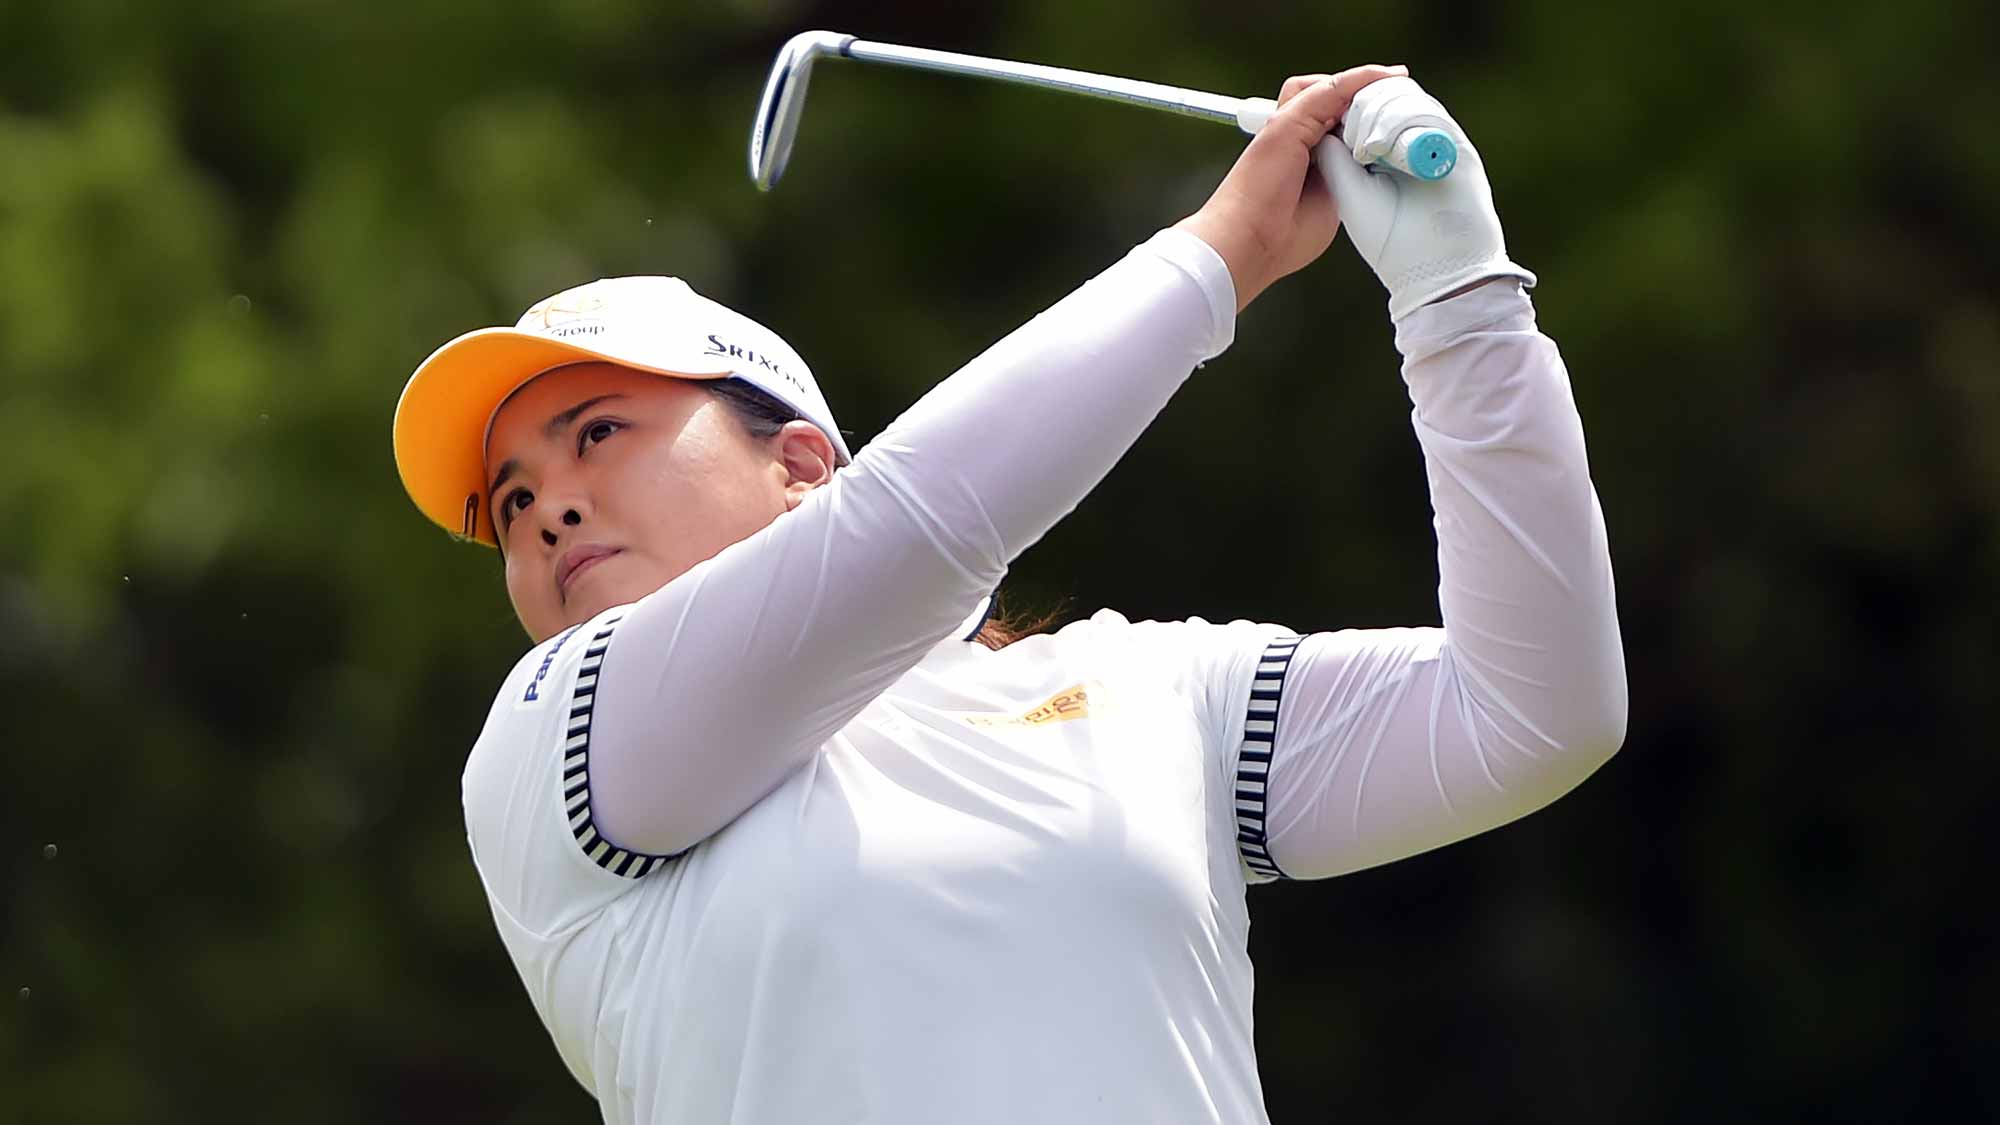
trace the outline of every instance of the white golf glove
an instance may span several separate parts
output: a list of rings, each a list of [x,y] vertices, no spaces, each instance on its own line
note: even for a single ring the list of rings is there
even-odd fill
[[[1409,77],[1381,78],[1358,91],[1346,113],[1338,138],[1315,147],[1314,157],[1338,204],[1342,223],[1361,255],[1388,289],[1390,317],[1396,322],[1423,305],[1482,279],[1512,275],[1532,287],[1536,276],[1509,259],[1480,154],[1442,105]],[[1369,164],[1389,152],[1404,129],[1424,125],[1446,131],[1457,144],[1457,164],[1443,180],[1426,181]]]

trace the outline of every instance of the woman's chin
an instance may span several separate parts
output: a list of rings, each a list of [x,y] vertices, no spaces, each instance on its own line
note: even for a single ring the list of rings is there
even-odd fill
[[[616,565],[625,562],[621,555],[594,566],[576,576],[568,589],[563,611],[566,628],[587,621],[611,607],[637,601],[662,583],[649,583],[631,572],[634,568]]]

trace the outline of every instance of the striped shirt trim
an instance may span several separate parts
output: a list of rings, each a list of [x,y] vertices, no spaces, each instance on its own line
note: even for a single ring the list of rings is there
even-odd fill
[[[1271,857],[1267,847],[1265,799],[1277,729],[1280,702],[1289,665],[1303,637],[1286,634],[1271,641],[1260,658],[1253,681],[1238,758],[1235,799],[1238,850],[1243,861],[1252,872],[1267,879],[1288,878]]]
[[[588,761],[590,732],[599,667],[620,618],[611,618],[592,637],[581,660],[572,697],[563,750],[564,807],[572,833],[586,856],[600,867],[622,877],[639,878],[651,874],[686,852],[669,855],[656,855],[619,848],[599,834],[592,818]]]

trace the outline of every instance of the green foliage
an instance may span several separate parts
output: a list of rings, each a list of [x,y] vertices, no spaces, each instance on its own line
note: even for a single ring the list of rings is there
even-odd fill
[[[1261,1060],[1276,1120],[1980,1118],[2000,1102],[1985,1056],[2000,980],[1982,946],[1974,859],[1993,809],[2000,517],[2000,153],[1980,132],[2000,111],[2000,15],[1964,0],[1895,5],[1292,4],[1267,11],[1175,0],[953,8],[576,2],[128,5],[9,5],[0,58],[0,684],[13,702],[0,803],[0,1103],[19,1121],[559,1121],[594,1113],[551,1052],[500,948],[463,846],[456,775],[495,684],[523,647],[489,553],[450,544],[405,502],[389,458],[388,421],[403,378],[437,344],[594,276],[670,272],[780,328],[811,362],[860,441],[966,358],[1204,198],[1240,144],[1223,130],[1069,98],[828,64],[784,186],[764,197],[749,186],[743,147],[766,66],[784,37],[809,25],[1238,92],[1273,92],[1286,73],[1401,60],[1452,106],[1487,155],[1514,254],[1541,274],[1538,309],[1572,369],[1617,559],[1634,702],[1627,750],[1576,798],[1507,831],[1377,872],[1256,895]],[[1259,617],[1309,629],[1435,621],[1429,516],[1379,290],[1342,243],[1270,293],[1101,490],[1019,565],[1009,585],[1029,602],[1155,616]]]

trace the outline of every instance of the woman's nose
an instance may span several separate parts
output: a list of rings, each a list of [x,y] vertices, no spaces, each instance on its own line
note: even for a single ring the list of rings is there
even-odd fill
[[[566,526],[572,527],[579,526],[582,518],[579,512],[574,508],[565,509],[562,518],[562,523]],[[547,545],[554,546],[557,542],[557,537],[551,529],[546,527],[542,530],[541,535]]]

